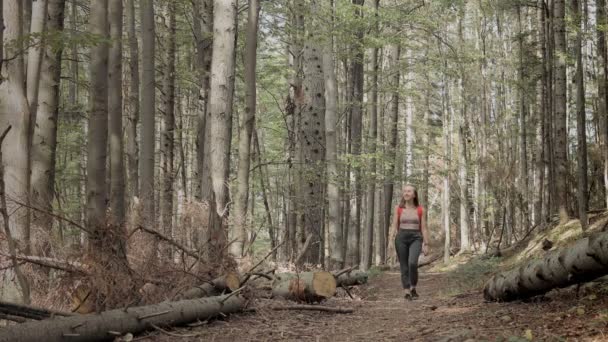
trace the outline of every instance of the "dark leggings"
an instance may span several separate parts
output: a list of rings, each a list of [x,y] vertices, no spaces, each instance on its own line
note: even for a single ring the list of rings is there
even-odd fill
[[[418,277],[418,261],[422,245],[422,236],[420,232],[421,231],[400,229],[395,239],[395,246],[397,254],[397,257],[400,263],[401,279],[403,288],[408,289],[417,285]]]

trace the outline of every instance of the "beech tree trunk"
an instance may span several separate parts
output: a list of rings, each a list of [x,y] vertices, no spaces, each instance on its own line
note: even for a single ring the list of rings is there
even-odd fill
[[[39,85],[41,74],[41,69],[42,53],[44,49],[44,43],[40,35],[45,29],[47,13],[47,0],[37,0],[32,3],[32,14],[30,30],[30,34],[34,35],[38,35],[37,40],[33,43],[34,45],[28,49],[27,74],[26,72],[27,97],[31,113],[36,113],[36,109],[38,101]],[[29,22],[25,22],[26,26]]]
[[[231,245],[233,255],[237,258],[243,256],[243,249],[247,241],[247,207],[248,203],[251,150],[252,133],[254,128],[256,109],[256,85],[257,43],[258,21],[260,6],[258,0],[249,0],[248,20],[247,25],[245,47],[244,72],[245,78],[245,105],[244,116],[241,122],[239,138],[239,154],[237,184],[237,190],[235,204],[235,222],[233,232],[233,238],[236,241]]]
[[[86,202],[87,220],[87,229],[94,234],[89,236],[90,246],[94,256],[101,256],[104,252],[102,238],[106,229],[106,163],[107,151],[108,113],[108,41],[100,41],[90,49],[91,62],[90,67],[90,113],[88,126],[87,163],[87,198]],[[105,39],[109,39],[108,24],[108,0],[100,0],[91,3],[91,11],[89,29],[91,33]]]
[[[140,195],[143,206],[143,216],[144,220],[143,224],[150,229],[155,229],[156,225],[155,202],[155,184],[154,180],[155,160],[155,112],[156,108],[155,93],[155,30],[154,9],[153,0],[142,0],[140,3],[142,50],[142,70],[141,74],[142,78],[140,94],[140,104],[142,124],[141,125],[141,145],[139,163],[139,175]],[[150,249],[155,249],[154,244],[151,243],[145,248]],[[149,249],[146,253],[150,255],[155,252]]]
[[[387,161],[388,165],[387,172],[385,176],[384,193],[385,196],[384,201],[385,217],[384,221],[386,226],[390,226],[391,219],[394,209],[393,201],[396,151],[398,139],[398,133],[397,129],[399,109],[399,99],[400,69],[399,65],[400,61],[400,45],[391,46],[390,57],[390,69],[393,75],[391,80],[392,92],[390,102],[390,118],[388,132],[389,145],[387,148]],[[393,241],[387,241],[391,255],[396,255],[393,246]],[[391,227],[388,227],[388,232],[392,231]]]
[[[566,76],[567,68],[565,56],[568,55],[566,39],[565,8],[565,0],[554,0],[554,12],[553,27],[555,38],[555,92],[554,96],[555,102],[555,139],[554,143],[555,155],[555,161],[557,173],[556,182],[557,202],[561,224],[565,224],[569,218],[568,205],[568,191],[567,187],[568,173],[567,146],[567,89]]]
[[[110,174],[111,178],[110,191],[110,203],[111,213],[109,217],[111,224],[121,228],[125,221],[125,180],[123,136],[122,113],[123,104],[122,87],[122,57],[123,15],[123,0],[109,0],[109,19],[111,46],[109,52],[108,97],[109,124],[110,164]]]
[[[576,63],[576,72],[575,76],[576,90],[577,133],[577,182],[578,212],[582,230],[586,230],[588,225],[587,208],[588,210],[587,197],[588,182],[587,171],[588,173],[587,150],[586,121],[585,100],[585,93],[582,44],[583,34],[581,24],[581,18],[582,14],[579,0],[572,0],[571,5],[572,13],[577,30],[575,43]]]
[[[326,140],[326,156],[325,156],[327,172],[328,219],[329,241],[329,252],[328,269],[336,269],[342,267],[344,263],[344,258],[342,244],[342,234],[340,222],[341,213],[340,196],[338,182],[339,175],[337,165],[337,139],[336,135],[337,123],[336,117],[338,94],[337,82],[333,57],[333,36],[329,43],[325,44],[323,52],[323,70],[325,81],[325,92],[326,106],[325,110]]]
[[[57,137],[57,125],[59,106],[62,50],[50,45],[45,45],[42,57],[37,111],[35,119],[32,147],[31,170],[31,190],[32,204],[36,207],[48,212],[52,212],[52,204],[54,197],[55,172]],[[65,0],[49,0],[48,7],[48,21],[46,26],[47,32],[59,32],[63,30],[64,20]],[[50,229],[49,217],[37,211],[32,211],[33,225]]]
[[[604,165],[604,182],[606,198],[605,199],[605,204],[608,208],[608,124],[607,111],[608,97],[607,93],[608,79],[608,60],[606,42],[606,34],[605,30],[606,20],[606,0],[597,0],[596,5],[596,24],[598,68],[597,80],[598,92],[598,114],[601,133]]]
[[[128,173],[129,195],[139,197],[139,153],[137,128],[139,120],[140,109],[139,96],[140,86],[139,63],[139,55],[138,42],[135,29],[135,9],[134,4],[135,0],[128,0],[127,7],[128,36],[129,48],[129,75],[130,79],[129,96],[129,114],[127,122],[127,146],[126,150],[127,156]]]
[[[15,341],[29,342],[46,341],[50,342],[70,340],[75,342],[102,341],[113,339],[128,333],[136,334],[157,326],[169,325],[174,326],[181,325],[198,320],[205,320],[220,315],[224,315],[240,311],[245,307],[246,300],[240,296],[229,295],[223,296],[167,302],[146,306],[106,311],[99,314],[95,313],[28,322],[0,330],[0,341],[4,342]]]
[[[580,239],[570,246],[547,253],[543,258],[528,261],[509,271],[499,273],[490,279],[484,287],[484,296],[487,300],[508,301],[527,298],[545,293],[554,288],[558,288],[589,281],[608,274],[608,270],[605,266],[608,262],[608,232],[597,232],[586,238]]]
[[[376,246],[379,253],[374,253],[374,217],[376,202],[375,204],[376,191],[375,184],[376,180],[374,176],[376,172],[376,160],[373,156],[375,155],[377,147],[378,127],[378,50],[377,46],[372,53],[372,89],[370,109],[369,146],[369,153],[372,157],[370,162],[371,166],[369,171],[372,175],[372,179],[369,182],[367,193],[366,216],[366,237],[364,247],[363,270],[369,269],[373,263],[374,255],[378,254],[380,259],[379,262],[383,262],[382,254],[380,246],[385,246],[385,241],[384,234],[376,234]],[[377,34],[379,34],[378,14],[379,0],[374,1],[375,14],[374,19],[374,28]]]
[[[167,47],[165,65],[165,71],[163,85],[163,110],[162,114],[163,122],[161,137],[162,164],[161,168],[162,176],[161,205],[161,218],[162,230],[166,236],[173,237],[173,200],[175,171],[174,170],[175,108],[176,38],[176,8],[174,3],[170,2],[167,9],[169,17],[169,30],[167,40]]]
[[[322,50],[318,43],[318,29],[314,26],[317,21],[313,20],[307,24],[307,39],[304,45],[304,69],[303,88],[304,100],[298,138],[302,155],[302,187],[301,191],[304,198],[302,206],[303,220],[303,231],[309,243],[304,243],[304,250],[299,252],[305,256],[301,260],[315,265],[320,262],[322,239],[323,241],[322,228],[324,219],[323,214],[323,207],[324,201],[323,197],[325,146],[325,99],[324,78],[322,64]],[[318,9],[320,5],[317,0],[313,0],[310,4],[310,18],[314,18],[319,14]]]
[[[207,133],[208,129],[207,125],[209,94],[210,77],[212,53],[213,35],[213,0],[197,0],[192,2],[194,6],[194,14],[197,16],[193,22],[193,27],[195,32],[197,61],[197,68],[199,73],[200,89],[199,93],[200,103],[199,109],[197,114],[196,159],[195,195],[197,199],[209,200],[209,189],[202,189],[203,184],[210,188],[210,181],[209,168],[206,162],[208,151],[207,145],[208,139]]]

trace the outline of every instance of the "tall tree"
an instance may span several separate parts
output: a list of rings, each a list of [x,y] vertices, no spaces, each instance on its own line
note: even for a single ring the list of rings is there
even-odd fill
[[[32,114],[36,113],[36,108],[38,101],[38,97],[41,65],[43,46],[42,34],[45,29],[45,25],[47,16],[47,0],[37,0],[32,3],[32,15],[30,29],[30,34],[34,36],[38,36],[35,44],[28,49],[27,73],[26,74],[27,78],[26,82],[27,86],[27,97],[30,108]]]
[[[555,117],[554,121],[555,127],[555,142],[554,146],[555,154],[555,161],[557,174],[556,181],[557,199],[560,221],[563,225],[569,218],[568,205],[568,193],[567,182],[568,176],[567,153],[567,108],[566,57],[568,54],[566,42],[565,11],[565,0],[553,0],[554,12],[553,26],[555,46],[555,88],[554,100],[555,102]]]
[[[144,223],[149,229],[154,229],[155,225],[155,193],[154,189],[155,141],[155,54],[155,28],[153,0],[144,0],[140,1],[141,21],[142,49],[141,63],[142,62],[140,100],[141,117],[142,121],[141,130],[141,145],[139,163],[139,173],[140,195],[143,203]]]
[[[391,213],[394,211],[393,201],[394,191],[394,182],[393,178],[395,174],[396,152],[398,137],[398,132],[397,128],[398,120],[400,94],[399,90],[400,78],[400,45],[392,45],[390,49],[390,55],[391,89],[392,89],[390,101],[390,120],[388,124],[388,132],[389,145],[387,148],[387,157],[388,169],[385,178],[384,190],[385,226],[390,222]]]
[[[164,77],[163,82],[163,106],[162,115],[163,121],[161,139],[162,167],[161,166],[162,176],[161,205],[161,219],[162,229],[166,236],[172,236],[173,232],[172,226],[173,212],[174,207],[173,204],[174,180],[175,176],[174,165],[175,113],[175,101],[176,37],[176,7],[174,2],[169,2],[167,9],[169,17],[167,42]]]
[[[137,127],[138,126],[140,111],[139,95],[140,87],[139,62],[139,49],[135,26],[135,0],[128,0],[126,9],[127,16],[129,51],[129,76],[130,80],[129,95],[129,116],[126,123],[127,139],[127,144],[126,148],[127,156],[128,176],[129,192],[130,196],[139,196],[139,153]]]
[[[608,120],[607,116],[608,96],[608,60],[606,42],[606,34],[605,29],[607,21],[606,18],[606,0],[597,0],[596,7],[596,24],[598,67],[597,81],[598,91],[598,113],[602,139],[602,146],[604,165],[605,206],[608,206]]]
[[[29,172],[29,137],[30,113],[24,87],[25,82],[24,61],[19,42],[23,35],[23,9],[21,0],[6,0],[2,2],[3,34],[2,41],[3,61],[0,72],[2,77],[0,84],[0,123],[3,131],[8,126],[12,127],[6,138],[5,143],[1,146],[3,158],[2,162],[5,170],[5,194],[9,202],[7,210],[12,213],[9,220],[11,234],[18,248],[28,251],[30,242],[27,210],[23,209],[16,202],[26,203],[28,198]],[[2,298],[29,302],[29,285],[24,281],[19,295],[18,286],[8,274],[3,281]]]
[[[337,150],[337,138],[336,134],[337,126],[337,105],[338,97],[337,80],[335,71],[333,45],[333,34],[330,34],[328,42],[324,45],[323,54],[323,70],[325,81],[325,92],[326,106],[325,110],[326,142],[326,157],[328,210],[329,250],[328,269],[333,270],[343,267],[344,259],[342,244],[342,234],[340,222],[341,215],[339,186],[337,162],[338,155]],[[333,26],[333,17],[332,19],[332,28]]]
[[[209,168],[206,162],[206,157],[208,150],[206,133],[208,129],[207,125],[209,94],[210,76],[213,42],[213,0],[195,0],[193,3],[196,17],[193,23],[193,27],[195,32],[197,63],[197,68],[199,73],[200,89],[199,95],[201,100],[198,113],[196,144],[197,148],[196,153],[196,158],[195,197],[201,199],[208,201],[211,188],[210,183]]]
[[[375,207],[376,187],[375,189],[376,159],[374,156],[377,150],[378,128],[378,71],[379,73],[378,60],[379,49],[376,45],[372,51],[371,71],[372,75],[370,114],[369,154],[372,156],[370,172],[373,178],[370,182],[367,191],[367,209],[366,216],[367,220],[366,227],[367,237],[365,241],[366,242],[364,254],[368,257],[366,261],[366,267],[371,267],[374,254],[378,263],[384,263],[385,253],[386,239],[382,228],[379,224],[379,228],[376,232],[375,253],[373,252],[374,220]],[[374,21],[374,34],[379,36],[379,20],[378,16],[379,4],[379,0],[374,0],[374,7],[375,12]]]
[[[108,57],[109,51],[108,40],[109,36],[108,27],[108,0],[100,0],[91,3],[91,12],[89,22],[89,29],[92,34],[100,38],[99,42],[90,49],[90,78],[91,82],[90,91],[90,107],[87,152],[87,197],[86,201],[87,209],[87,228],[93,233],[89,236],[91,252],[96,256],[103,255],[103,237],[106,226],[106,200],[107,196],[105,183],[106,179],[107,136],[108,128]]]
[[[122,57],[123,15],[123,4],[122,0],[109,0],[109,19],[111,46],[109,50],[108,83],[109,138],[110,152],[110,173],[111,177],[110,194],[110,206],[111,210],[110,221],[113,225],[122,226],[125,220],[125,180],[123,136],[122,113],[123,104],[122,87]]]
[[[235,23],[236,17],[236,0],[215,0],[213,8],[214,12],[213,30],[214,34],[208,109],[209,141],[214,143],[206,146],[209,150],[209,165],[212,165],[211,172],[212,190],[213,190],[210,216],[219,218],[209,229],[223,235],[224,231],[223,220],[227,213],[227,181],[227,175],[230,158],[229,141],[231,136],[230,131],[233,110],[234,62],[236,31]],[[216,237],[211,238],[219,249],[220,239]]]
[[[587,172],[588,168],[587,155],[586,119],[585,104],[585,93],[582,44],[583,34],[581,24],[582,11],[581,10],[581,2],[578,0],[571,0],[571,8],[576,30],[575,48],[576,60],[576,71],[575,75],[576,91],[577,132],[578,141],[577,146],[577,182],[578,212],[582,230],[586,230],[588,225],[587,208],[587,195],[588,181]]]
[[[49,44],[44,46],[41,67],[37,112],[35,118],[31,157],[31,187],[32,205],[47,212],[52,212],[52,204],[54,197],[55,174],[57,139],[57,125],[59,109],[62,49]],[[58,34],[62,32],[64,23],[65,0],[49,0],[48,7],[48,17],[46,27],[48,34]],[[33,210],[33,225],[43,227],[49,227],[48,216]]]
[[[351,91],[350,124],[351,154],[356,157],[360,156],[362,149],[363,106],[364,88],[364,49],[362,45],[364,33],[364,26],[359,26],[355,33],[354,55],[351,61],[352,85]],[[354,219],[349,230],[348,263],[355,265],[361,263],[361,220],[362,198],[362,172],[359,161],[354,164],[355,178],[355,211]],[[364,0],[351,0],[355,7],[355,15],[359,18],[363,18],[363,10]]]
[[[237,183],[237,190],[235,206],[235,219],[234,236],[235,242],[232,246],[234,255],[238,257],[242,256],[244,246],[247,241],[247,222],[246,218],[249,189],[249,175],[251,156],[250,157],[252,134],[255,122],[256,106],[256,78],[258,21],[260,6],[258,0],[249,0],[249,4],[244,57],[245,99],[245,109],[243,118],[241,124],[239,138],[239,154]]]
[[[325,155],[325,93],[321,49],[318,42],[320,33],[315,20],[319,14],[319,0],[311,0],[310,5],[310,15],[306,27],[307,32],[303,55],[303,95],[304,100],[301,121],[298,128],[299,132],[298,142],[302,153],[302,179],[301,190],[304,198],[303,223],[302,227],[306,237],[306,241],[300,253],[301,257],[299,261],[315,264],[319,264],[321,254],[323,215],[323,163]]]

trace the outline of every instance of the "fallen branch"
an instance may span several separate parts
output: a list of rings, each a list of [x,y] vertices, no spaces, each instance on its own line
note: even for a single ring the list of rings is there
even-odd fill
[[[283,241],[269,252],[268,254],[257,263],[248,270],[245,274],[246,275],[242,282],[241,282],[240,286],[242,286],[249,280],[251,276],[253,271],[258,267],[270,256],[279,248],[286,242],[284,241]]]
[[[241,311],[245,305],[245,299],[239,296],[220,296],[214,297],[161,303],[147,306],[106,311],[99,314],[90,314],[57,318],[40,321],[34,321],[8,327],[0,330],[0,342],[17,341],[25,342],[36,341],[58,342],[67,340],[72,342],[108,340],[129,333],[135,334],[143,332],[151,327],[169,324],[173,326],[180,325],[217,316]]]
[[[90,273],[85,269],[85,267],[81,262],[73,262],[51,258],[46,257],[32,256],[17,255],[16,258],[18,260],[44,267],[49,268],[55,269],[63,271],[70,273],[79,273],[87,275]]]
[[[277,306],[269,307],[269,309],[278,311],[285,310],[298,310],[315,311],[319,311],[335,313],[352,313],[355,311],[351,308],[342,308],[330,307],[315,305],[292,305],[288,306]],[[256,308],[251,308],[246,311],[256,311]]]
[[[63,312],[50,310],[22,304],[18,304],[9,302],[0,301],[0,312],[1,314],[39,320],[50,318],[56,316],[71,316],[74,314]]]
[[[332,272],[336,278],[340,276],[345,273],[347,273],[355,269],[358,266],[351,266],[351,267],[338,271]]]

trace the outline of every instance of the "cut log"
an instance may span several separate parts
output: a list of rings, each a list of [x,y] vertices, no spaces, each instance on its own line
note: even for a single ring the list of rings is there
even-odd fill
[[[486,300],[495,301],[508,301],[527,298],[545,293],[554,288],[560,288],[592,280],[608,274],[608,232],[599,232],[577,241],[572,246],[548,252],[542,259],[531,260],[512,270],[497,274],[488,281],[484,288],[484,296]]]
[[[368,279],[368,273],[363,271],[354,270],[342,274],[336,277],[336,283],[337,287],[341,287],[358,285],[362,285],[367,283]]]
[[[192,288],[186,291],[179,296],[178,295],[178,299],[191,299],[198,298],[215,296],[219,295],[223,293],[229,293],[239,288],[240,283],[240,279],[238,274],[232,272],[217,278],[211,281]]]
[[[236,295],[222,296],[162,303],[139,307],[106,311],[99,314],[91,314],[57,318],[40,321],[33,321],[0,329],[0,342],[17,341],[26,342],[45,341],[49,342],[60,341],[102,341],[114,338],[129,333],[136,334],[156,326],[181,325],[198,320],[205,320],[218,315],[222,315],[241,311],[245,304],[245,299]]]
[[[318,272],[286,273],[277,274],[272,284],[272,293],[273,297],[280,297],[288,299],[309,302],[318,302],[328,298],[334,296],[336,291],[336,280],[330,272],[322,271],[316,271]]]

